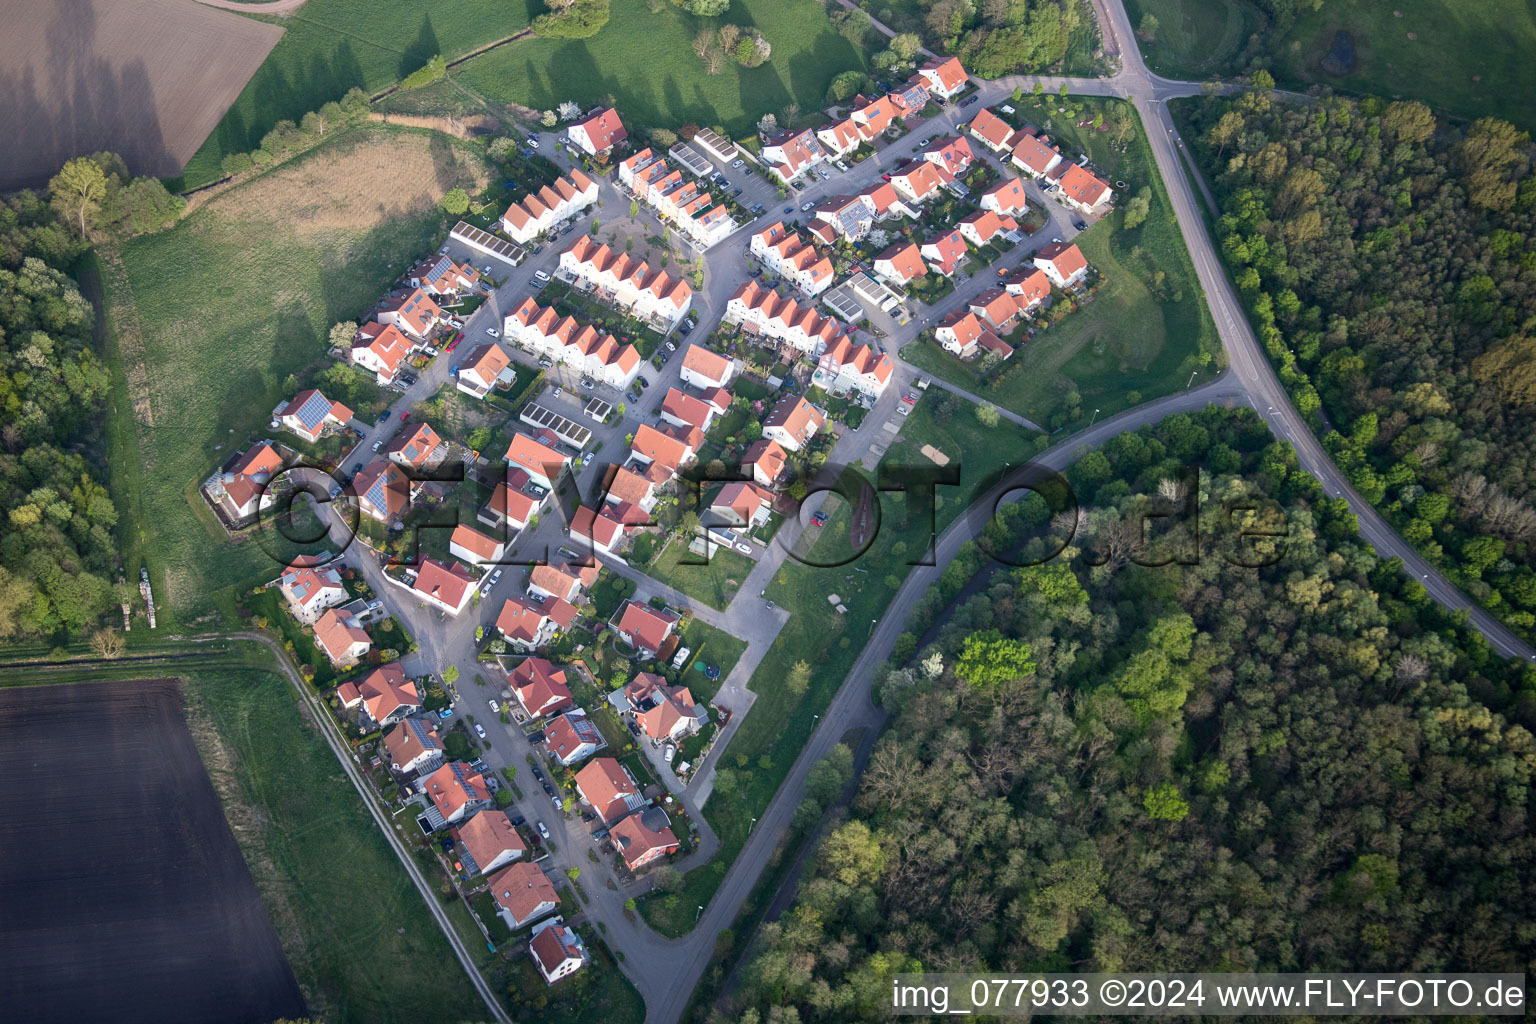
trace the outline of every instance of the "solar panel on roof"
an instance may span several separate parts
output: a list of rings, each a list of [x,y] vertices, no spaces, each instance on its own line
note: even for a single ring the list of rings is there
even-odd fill
[[[296,418],[308,429],[312,431],[322,423],[333,405],[318,391],[310,394],[295,414]]]

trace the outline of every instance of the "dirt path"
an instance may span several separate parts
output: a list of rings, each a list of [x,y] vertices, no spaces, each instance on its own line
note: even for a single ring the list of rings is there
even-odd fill
[[[238,2],[238,0],[196,0],[194,1],[210,7],[243,13],[282,14],[296,9],[304,4],[307,0],[264,0],[264,2]]]

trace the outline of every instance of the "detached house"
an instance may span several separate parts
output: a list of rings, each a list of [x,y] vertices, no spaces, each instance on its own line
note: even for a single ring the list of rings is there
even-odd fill
[[[475,348],[465,358],[465,362],[460,366],[456,382],[457,389],[475,398],[483,399],[496,384],[501,375],[510,368],[510,359],[498,344],[490,343]]]
[[[554,490],[559,480],[570,468],[571,459],[545,443],[518,432],[510,444],[504,457],[510,466],[525,472],[532,483],[547,490]]]
[[[1044,302],[1050,295],[1050,281],[1042,270],[1023,267],[1002,280],[1005,290],[1014,297],[1020,314],[1026,316]]]
[[[552,755],[564,766],[568,767],[592,755],[605,743],[597,727],[581,709],[565,712],[545,727],[546,742]]]
[[[505,812],[494,809],[486,809],[460,823],[454,832],[461,848],[461,859],[466,875],[487,875],[523,856],[528,849]]]
[[[400,465],[419,469],[430,462],[433,455],[443,443],[441,438],[431,426],[422,421],[413,428],[396,435],[384,449],[383,453],[390,461]]]
[[[394,772],[412,775],[424,770],[435,770],[440,763],[443,747],[436,729],[429,717],[409,717],[400,722],[384,735],[384,744],[390,766]]]
[[[594,810],[605,824],[611,824],[645,805],[645,801],[630,774],[614,757],[597,757],[576,773],[574,781],[580,798]]]
[[[334,666],[347,667],[355,664],[371,647],[371,641],[367,633],[355,624],[351,614],[339,608],[331,608],[321,614],[314,624],[314,636],[317,647],[325,654]]]
[[[738,481],[727,483],[711,502],[708,511],[710,518],[716,522],[733,528],[744,529],[765,525],[769,520],[773,504],[773,496],[754,482]]]
[[[944,136],[936,139],[921,151],[920,158],[937,166],[956,179],[964,174],[974,161],[975,156],[967,140],[962,136]]]
[[[456,295],[475,291],[480,285],[481,278],[479,272],[471,265],[458,263],[449,256],[443,255],[421,261],[412,269],[410,281],[413,287],[421,288],[433,296]]]
[[[834,239],[839,236],[856,242],[867,236],[875,221],[873,206],[863,195],[857,196],[832,196],[825,199],[814,208],[813,216],[819,223],[811,230],[825,241],[825,233],[822,229],[830,229]]]
[[[626,505],[612,506],[605,504],[602,510],[596,510],[584,505],[578,506],[573,515],[569,528],[569,536],[591,545],[595,551],[617,557],[618,549],[623,546],[624,538]],[[649,514],[642,512],[640,522],[649,522]]]
[[[375,458],[354,477],[352,484],[356,493],[360,512],[379,522],[388,523],[402,515],[408,508],[417,486],[409,480],[396,462]]]
[[[319,390],[309,389],[300,392],[279,413],[279,421],[283,426],[311,443],[318,441],[326,426],[344,427],[353,418],[353,411],[341,403],[329,401]]]
[[[918,245],[910,242],[899,242],[889,247],[878,255],[873,262],[872,269],[877,276],[901,288],[927,273]]]
[[[422,790],[431,800],[445,823],[452,824],[477,811],[492,806],[494,802],[483,776],[469,765],[462,762],[448,762],[424,779]]]
[[[547,644],[553,639],[556,625],[540,603],[536,603],[517,598],[507,598],[495,622],[495,628],[505,640],[519,650],[531,651]]]
[[[641,813],[633,814],[610,827],[610,837],[631,871],[636,871],[678,850],[680,845],[669,826],[669,821],[664,811],[657,807],[647,807]]]
[[[467,606],[475,591],[475,582],[465,567],[457,562],[448,565],[431,558],[423,558],[415,579],[411,587],[416,596],[447,614],[456,616]]]
[[[594,110],[583,122],[571,125],[567,130],[567,137],[588,155],[595,156],[606,152],[627,140],[627,131],[614,108]]]
[[[274,500],[267,488],[272,476],[282,469],[282,459],[268,442],[258,442],[245,452],[230,459],[221,470],[205,483],[204,492],[210,501],[232,525],[238,526],[255,517],[261,507],[266,507]]]
[[[523,530],[541,506],[541,501],[525,492],[523,488],[531,484],[530,476],[519,467],[508,467],[504,480],[498,482],[488,504],[481,514],[482,519],[489,518],[495,525],[516,530]]]
[[[664,678],[653,673],[641,672],[623,688],[610,696],[610,702],[623,714],[631,715],[648,738],[655,743],[674,741],[697,732],[708,720],[707,712],[697,704],[687,688],[668,685]]]
[[[1017,217],[1023,216],[1028,210],[1027,196],[1022,177],[1007,177],[984,192],[980,197],[979,204],[982,210],[991,211],[1004,216]]]
[[[296,620],[305,625],[312,625],[325,610],[348,601],[349,596],[336,569],[332,567],[289,566],[280,576],[279,588]]]
[[[398,662],[391,662],[368,673],[357,684],[364,708],[370,719],[382,727],[398,722],[421,710],[421,698],[414,682],[407,678],[403,666]]]
[[[890,183],[900,197],[914,204],[921,204],[936,196],[941,189],[955,181],[956,176],[947,170],[943,165],[925,160],[918,160],[905,165],[892,174]]]
[[[1051,243],[1041,248],[1033,260],[1034,266],[1044,273],[1055,286],[1065,289],[1083,280],[1087,271],[1087,262],[1076,244],[1060,243]]]
[[[705,390],[724,386],[731,380],[735,369],[733,361],[727,357],[713,352],[697,344],[690,344],[685,353],[681,367],[681,377],[684,383]]]
[[[571,694],[566,684],[566,673],[544,658],[530,657],[520,662],[509,675],[509,684],[523,709],[532,720],[563,710],[572,704]]]
[[[516,861],[489,880],[488,887],[498,907],[498,914],[514,930],[522,927],[530,922],[551,912],[559,905],[559,898],[551,882],[537,865],[524,861]]]
[[[1029,174],[1037,180],[1041,179],[1063,162],[1059,149],[1050,144],[1048,137],[1025,133],[1017,138],[1011,156],[1011,162],[1022,171]]]
[[[449,553],[466,562],[482,566],[489,566],[499,563],[506,551],[506,542],[487,535],[466,524],[460,523],[450,536]]]
[[[951,313],[935,328],[935,338],[943,348],[962,358],[969,358],[981,350],[997,353],[1004,358],[1012,354],[1012,348],[998,337],[971,311],[962,309]]]
[[[742,464],[744,469],[750,467],[754,481],[762,486],[771,488],[775,486],[785,470],[788,459],[787,453],[777,442],[770,439],[761,439],[750,446],[744,455]]]
[[[922,65],[917,73],[929,93],[948,99],[952,98],[964,89],[968,83],[968,75],[957,58],[950,57],[942,60],[932,60]]]
[[[412,338],[420,340],[427,337],[444,316],[439,306],[423,289],[418,288],[406,295],[389,299],[380,307],[377,316],[379,322],[396,327]]]
[[[1016,231],[1019,224],[1010,216],[1001,216],[992,210],[982,209],[966,216],[958,224],[958,230],[967,242],[977,246],[985,245],[1001,234]]]
[[[812,129],[785,130],[764,137],[760,155],[763,162],[786,184],[801,174],[808,168],[825,160],[826,154]]]
[[[925,241],[919,249],[919,255],[927,267],[946,277],[951,276],[958,268],[961,261],[967,254],[965,240],[959,231],[950,229]]]
[[[646,658],[656,658],[672,636],[679,621],[679,617],[667,609],[656,609],[629,599],[625,605],[614,627],[617,636]]]
[[[351,362],[360,367],[374,373],[379,385],[387,385],[393,380],[406,357],[420,345],[418,341],[409,337],[395,325],[373,321],[363,325],[354,339],[349,355]]]
[[[670,476],[692,461],[703,439],[701,432],[694,428],[675,428],[661,429],[642,423],[634,432],[630,451],[631,461],[644,466],[657,465],[665,467]]]
[[[990,150],[996,153],[1010,152],[1022,136],[1006,122],[987,108],[982,108],[967,126],[969,133]]]
[[[551,985],[580,969],[587,960],[587,952],[580,938],[572,928],[561,923],[551,921],[543,923],[536,928],[529,943],[530,956],[546,983]]]
[[[579,600],[583,592],[595,583],[599,575],[598,566],[581,567],[569,564],[546,564],[534,567],[529,576],[528,593],[541,597],[555,597],[573,604]]]
[[[1112,196],[1111,188],[1105,182],[1075,163],[1067,165],[1058,180],[1061,197],[1071,206],[1084,213],[1089,213]]]
[[[777,403],[763,422],[763,437],[779,444],[788,451],[797,451],[826,424],[825,416],[802,396],[788,396]]]

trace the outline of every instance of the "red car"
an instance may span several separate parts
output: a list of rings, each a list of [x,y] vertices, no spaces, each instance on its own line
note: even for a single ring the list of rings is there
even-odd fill
[[[888,182],[892,179],[890,174],[882,174],[881,177],[882,181]]]
[[[403,413],[400,418],[400,422],[403,423],[408,422],[410,415],[408,411]]]
[[[909,394],[903,396],[902,401],[909,405],[915,405],[916,400],[915,396]]]

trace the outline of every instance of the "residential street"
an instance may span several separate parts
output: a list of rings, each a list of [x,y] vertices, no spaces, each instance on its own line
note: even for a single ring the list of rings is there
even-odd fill
[[[649,1023],[676,1022],[710,961],[718,932],[731,927],[801,800],[806,773],[851,728],[879,726],[883,716],[870,702],[871,670],[888,656],[910,610],[972,531],[970,518],[962,515],[937,540],[935,566],[916,566],[904,581],[855,664],[693,930],[680,940],[664,939],[622,910],[634,890],[610,889],[585,857],[591,843],[583,821],[557,813],[526,769],[530,747],[516,726],[503,726],[487,705],[504,683],[475,658],[475,627],[493,622],[504,598],[524,592],[526,568],[508,565],[490,593],[456,617],[446,617],[384,581],[377,556],[358,544],[345,553],[421,647],[405,663],[413,675],[459,668],[457,713],[472,714],[487,728],[491,766],[514,765],[524,797],[515,808],[530,821],[548,823],[556,842],[550,873],[580,865],[591,901],[582,912],[605,927],[605,939],[623,954],[622,968],[645,998]],[[1429,566],[1347,482],[1293,406],[1256,340],[1206,229],[1166,101],[1199,93],[1200,84],[1169,80],[1149,72],[1135,46],[1121,47],[1122,69],[1112,77],[1089,79],[1014,77],[980,84],[981,103],[950,108],[862,163],[785,199],[705,254],[705,284],[693,303],[701,341],[717,326],[728,298],[748,276],[743,253],[748,232],[779,219],[803,219],[799,205],[861,190],[911,157],[920,138],[956,130],[983,107],[1006,101],[1016,85],[1028,92],[1038,80],[1052,91],[1065,81],[1076,94],[1121,96],[1135,105],[1143,123],[1230,364],[1217,378],[1123,412],[1066,437],[1032,461],[1056,470],[1117,434],[1213,402],[1249,405],[1296,449],[1302,466],[1351,505],[1364,536],[1384,558],[1399,557],[1439,604],[1465,612],[1500,654],[1532,659],[1536,652]],[[760,596],[802,532],[799,520],[786,521],[724,612],[699,604],[617,560],[604,559],[611,570],[637,582],[639,600],[654,595],[747,642],[746,652],[722,684],[715,701],[734,715],[712,755],[677,795],[701,829],[701,845],[678,869],[708,860],[719,844],[699,813],[711,791],[715,764],[752,708],[751,676],[782,628],[787,612],[767,609]],[[840,434],[828,463],[852,464],[868,457],[901,395],[921,373],[899,357],[899,348],[933,322],[994,283],[988,272],[966,280],[936,305],[920,309],[906,322],[880,314],[871,316],[897,366],[896,379],[859,427]],[[499,286],[465,325],[464,347],[481,343],[518,301],[535,292],[534,271],[549,271],[594,216],[606,227],[627,216],[628,201],[608,178],[597,178],[601,205],[583,216],[574,231],[515,268],[494,267]],[[679,382],[680,357],[660,369],[643,367],[651,386],[614,425],[597,425],[568,402],[555,407],[593,429],[602,454],[577,476],[583,494],[588,493],[608,461],[621,461],[624,436],[652,418],[666,390]],[[343,466],[370,461],[372,443],[392,437],[411,404],[432,397],[449,379],[452,356],[445,353],[419,374],[419,381],[395,401],[390,418],[370,428]],[[1030,184],[1030,199],[1051,216],[1042,229],[998,263],[1012,267],[1050,238],[1071,238],[1071,216]],[[550,508],[513,548],[517,557],[542,557],[569,542],[560,514]],[[1135,41],[1122,0],[1102,0],[1109,19],[1105,38]],[[520,371],[537,370],[533,355],[504,344]],[[541,153],[561,161],[553,135],[541,135]],[[732,187],[747,187],[745,168],[726,172]],[[578,382],[556,368],[548,377],[568,388]],[[977,401],[959,388],[934,379],[933,385]],[[624,398],[600,387],[596,394],[615,404]],[[350,540],[332,517],[338,546]],[[1011,421],[1039,430],[1023,417],[1002,412]]]

